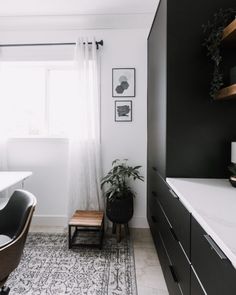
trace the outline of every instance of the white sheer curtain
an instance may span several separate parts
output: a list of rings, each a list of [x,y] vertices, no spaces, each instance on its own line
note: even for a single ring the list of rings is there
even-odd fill
[[[69,194],[68,211],[69,217],[76,209],[85,210],[98,210],[103,209],[104,203],[100,189],[101,171],[100,140],[100,81],[99,58],[95,40],[90,45],[86,39],[78,39],[75,50],[75,60],[78,76],[78,81],[79,93],[77,107],[71,115],[74,116],[73,120],[74,124],[70,131],[69,140]]]

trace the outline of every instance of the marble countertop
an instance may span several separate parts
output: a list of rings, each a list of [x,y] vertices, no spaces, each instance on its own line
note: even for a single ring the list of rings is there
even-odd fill
[[[207,233],[214,240],[236,268],[236,188],[233,188],[227,179],[198,179],[176,178],[167,178],[166,180],[169,185],[178,196],[180,200]]]

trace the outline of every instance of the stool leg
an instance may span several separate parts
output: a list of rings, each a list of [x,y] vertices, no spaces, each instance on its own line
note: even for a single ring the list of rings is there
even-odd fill
[[[112,227],[112,234],[115,234],[116,232],[116,223],[113,222]]]
[[[68,240],[68,246],[70,250],[71,248],[71,238],[72,240],[71,231],[71,227],[69,224],[68,229],[68,235],[69,233]]]
[[[105,227],[104,223],[104,219],[103,219],[100,231],[100,243],[99,247],[101,251],[103,243],[104,231],[104,225]]]
[[[119,243],[121,240],[121,224],[116,224],[116,232],[117,242]]]

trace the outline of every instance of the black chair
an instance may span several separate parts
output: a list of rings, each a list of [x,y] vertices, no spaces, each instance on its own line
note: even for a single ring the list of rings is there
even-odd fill
[[[15,270],[19,264],[23,251],[30,225],[33,214],[36,204],[36,198],[30,193],[26,191],[22,190],[16,190],[12,195],[9,200],[5,207],[0,210],[0,295],[9,294],[10,288],[4,286],[11,272]]]

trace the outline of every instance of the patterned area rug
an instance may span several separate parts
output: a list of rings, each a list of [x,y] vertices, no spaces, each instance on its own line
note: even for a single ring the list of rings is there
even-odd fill
[[[125,238],[119,245],[113,237],[105,237],[104,242],[103,249],[87,248],[83,247],[75,250],[68,250],[67,239],[67,234],[53,234],[31,233],[28,237],[23,257],[19,266],[11,275],[6,284],[11,288],[10,295],[17,295],[21,294],[28,295],[37,295],[41,294],[54,295],[64,294],[83,295],[137,295],[133,250],[131,242]]]

